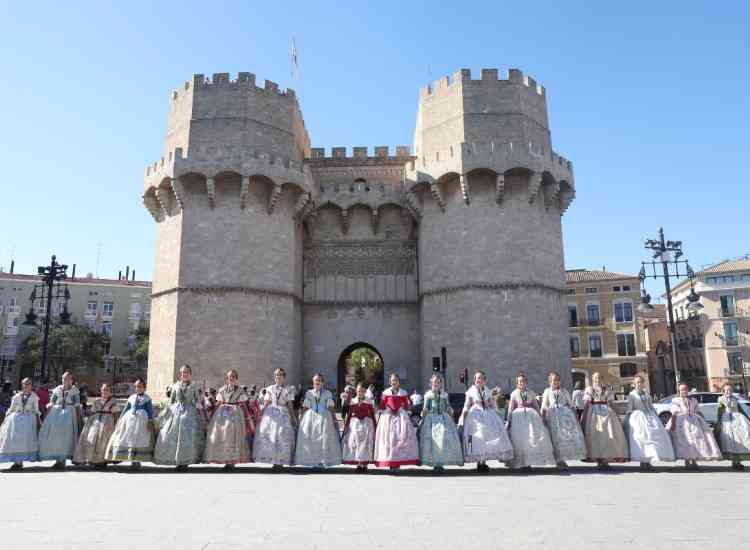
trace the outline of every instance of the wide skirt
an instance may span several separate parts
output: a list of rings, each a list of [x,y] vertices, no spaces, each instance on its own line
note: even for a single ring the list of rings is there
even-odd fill
[[[510,436],[514,452],[514,457],[509,465],[514,468],[551,465],[556,463],[551,439],[540,415],[535,409],[527,408],[518,408],[511,413],[510,426]]]
[[[463,434],[463,442],[464,460],[469,463],[476,462],[484,462],[490,460],[497,460],[503,462],[512,460],[514,455],[514,449],[503,422],[499,414],[494,409],[483,409],[475,405],[467,413],[464,421]]]
[[[637,410],[631,412],[626,419],[625,424],[627,429],[630,452],[630,460],[637,462],[647,462],[658,461],[671,462],[675,460],[675,455],[669,435],[658,416],[654,414],[647,414],[643,411]]]
[[[37,423],[39,419],[35,413],[25,412],[15,412],[7,414],[0,428],[0,462],[12,462],[35,461],[39,459],[39,448]]]
[[[718,442],[723,453],[728,459],[732,459],[736,461],[750,460],[750,422],[743,414],[735,413],[725,412],[720,421]]]
[[[676,458],[686,460],[721,460],[722,456],[717,443],[706,421],[700,416],[696,414],[683,414],[672,416],[668,425]]]
[[[389,408],[380,415],[376,431],[374,457],[376,465],[382,467],[395,467],[405,465],[419,465],[419,449],[416,431],[411,422],[409,413],[403,409],[399,409],[398,413],[394,414]]]
[[[94,414],[88,418],[80,435],[73,459],[73,463],[82,463],[101,464],[107,462],[106,455],[106,450],[110,439],[114,431],[115,425],[113,414]]]
[[[627,440],[618,417],[609,406],[596,404],[591,406],[588,412],[584,413],[585,422],[583,428],[587,451],[587,459],[591,461],[603,460],[617,462],[624,462],[629,460],[629,456]]]
[[[295,432],[288,409],[275,406],[268,406],[263,410],[258,428],[255,435],[253,446],[253,457],[256,462],[278,465],[291,465],[294,453]]]
[[[423,419],[419,431],[421,464],[429,466],[446,466],[451,465],[460,466],[464,464],[462,447],[454,421],[448,413],[429,413]]]
[[[107,460],[119,462],[121,461],[142,462],[153,460],[153,452],[154,434],[146,411],[141,409],[134,411],[130,409],[120,417],[107,447],[106,456]]]
[[[342,464],[342,451],[339,433],[333,414],[327,410],[321,413],[308,409],[302,417],[296,439],[295,464],[308,467],[323,466],[327,467]]]
[[[567,407],[552,407],[547,410],[546,415],[547,423],[553,447],[554,454],[556,461],[584,460],[586,456],[586,446],[584,436],[579,423],[576,412]]]
[[[365,465],[373,462],[374,458],[375,426],[373,420],[369,417],[362,419],[356,417],[352,417],[343,435],[342,444],[343,463],[348,464]]]
[[[157,437],[154,449],[154,463],[161,465],[185,465],[196,464],[202,462],[205,446],[205,422],[196,407],[191,405],[185,406],[179,403],[175,403],[170,406],[171,411],[167,420],[161,427]]]
[[[208,463],[223,464],[233,464],[251,462],[250,449],[247,436],[247,427],[244,410],[238,405],[220,404],[214,413],[208,425],[204,461]]]
[[[61,461],[73,458],[78,436],[78,420],[75,406],[71,406],[53,406],[49,411],[42,425],[39,435],[39,459]]]

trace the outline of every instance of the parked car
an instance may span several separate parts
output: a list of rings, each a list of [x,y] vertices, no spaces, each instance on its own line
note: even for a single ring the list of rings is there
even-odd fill
[[[699,412],[709,424],[713,426],[717,422],[718,398],[723,394],[711,392],[692,392],[689,396],[697,399],[699,406]],[[658,415],[665,426],[671,417],[670,409],[673,398],[678,396],[672,395],[658,401],[654,405]],[[740,407],[746,415],[750,418],[750,400],[746,397],[736,394],[735,395],[739,402]]]

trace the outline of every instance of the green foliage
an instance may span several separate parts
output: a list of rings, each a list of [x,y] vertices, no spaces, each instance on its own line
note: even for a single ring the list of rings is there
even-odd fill
[[[351,361],[346,378],[348,382],[353,378],[354,385],[363,381],[366,385],[373,384],[379,389],[383,388],[383,364],[378,354],[370,348],[362,347],[354,350],[350,355]]]
[[[141,325],[133,334],[135,337],[135,343],[129,350],[129,354],[130,358],[135,360],[139,365],[145,362],[148,358],[149,344],[149,328]]]
[[[66,325],[55,324],[50,327],[47,362],[50,379],[54,380],[60,377],[65,370],[70,370],[82,366],[103,366],[103,357],[105,350],[106,336],[90,331],[88,327],[76,324]],[[21,343],[17,355],[17,360],[21,367],[37,367],[41,366],[43,339],[43,332],[39,329]]]

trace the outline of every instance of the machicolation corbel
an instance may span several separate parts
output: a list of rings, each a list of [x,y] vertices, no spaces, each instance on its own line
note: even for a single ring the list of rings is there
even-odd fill
[[[441,191],[437,182],[432,182],[430,185],[430,190],[433,197],[443,212],[445,211],[445,204],[443,196]]]
[[[459,177],[459,182],[462,195],[464,201],[466,205],[470,205],[470,192],[466,176],[462,173]]]
[[[208,197],[209,203],[210,208],[214,209],[215,205],[215,181],[213,177],[208,177],[206,180],[206,189]]]
[[[175,196],[176,202],[179,210],[183,210],[183,202],[184,192],[183,187],[181,181],[177,178],[171,178],[171,187],[173,192]]]
[[[528,187],[529,197],[528,199],[530,204],[533,204],[535,201],[539,192],[542,181],[542,174],[538,172],[533,172],[529,178],[529,182]]]
[[[282,189],[280,184],[275,184],[269,198],[268,202],[267,211],[269,215],[273,213],[277,202],[281,193]]]
[[[246,205],[246,202],[249,190],[250,178],[249,176],[242,176],[241,180],[240,197],[240,205],[241,209],[245,209]]]
[[[501,205],[504,199],[505,183],[505,178],[504,174],[498,174],[496,177],[496,196],[495,198],[498,205]]]

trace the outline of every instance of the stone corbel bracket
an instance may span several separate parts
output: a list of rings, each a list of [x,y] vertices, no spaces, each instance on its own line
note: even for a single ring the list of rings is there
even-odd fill
[[[156,200],[158,201],[159,205],[165,216],[169,216],[169,208],[168,210],[169,202],[169,191],[163,188],[158,188],[155,192]]]
[[[560,190],[560,186],[558,182],[554,182],[548,184],[544,186],[544,200],[545,208],[549,209],[551,207],[557,204]]]
[[[267,211],[269,215],[273,213],[278,200],[281,194],[282,188],[280,184],[275,184],[272,190],[268,200]]]
[[[528,188],[529,192],[529,203],[532,204],[534,203],[539,193],[541,187],[542,181],[542,174],[539,172],[533,172],[529,178],[529,184]]]
[[[445,212],[445,204],[444,199],[437,182],[432,182],[430,185],[430,190],[433,197],[442,211]]]
[[[349,211],[348,209],[341,209],[341,222],[342,230],[343,234],[348,234],[350,222]]]
[[[246,203],[249,190],[250,180],[250,176],[243,176],[241,180],[240,199],[240,206],[243,211],[246,207]]]
[[[178,178],[171,178],[171,187],[173,192],[175,196],[177,206],[179,210],[183,210],[183,204],[184,190],[182,184]]]
[[[213,177],[208,177],[206,180],[206,187],[210,208],[214,209],[215,205],[215,181]]]
[[[466,205],[470,205],[470,191],[467,180],[466,176],[462,173],[459,177],[459,181],[462,197]]]
[[[496,182],[495,199],[497,204],[501,205],[504,199],[505,187],[505,174],[498,174],[496,178]]]
[[[377,208],[373,208],[371,212],[371,222],[373,234],[377,234],[378,230],[379,220],[379,212]]]
[[[163,220],[164,216],[164,212],[159,202],[155,196],[143,196],[143,203],[156,222],[159,222]]]

